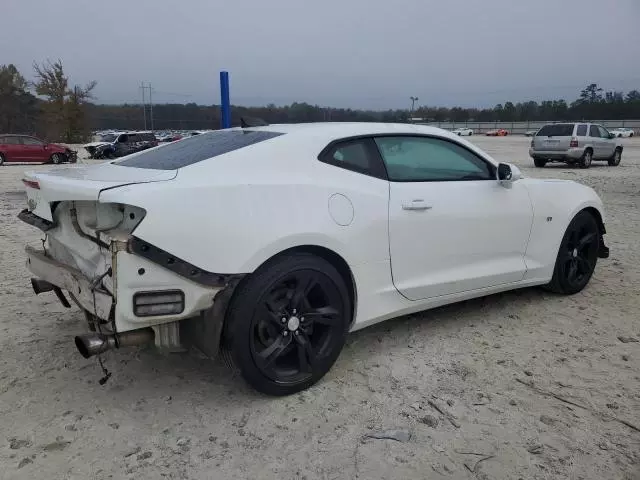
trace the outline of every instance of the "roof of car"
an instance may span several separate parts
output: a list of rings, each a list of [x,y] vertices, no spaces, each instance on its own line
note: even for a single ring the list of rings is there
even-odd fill
[[[269,131],[290,134],[310,134],[330,139],[335,139],[367,135],[404,134],[434,135],[456,139],[459,138],[447,130],[435,127],[424,125],[400,123],[347,122],[316,122],[314,123],[286,124],[271,124],[267,126],[253,127],[248,128],[248,130]]]

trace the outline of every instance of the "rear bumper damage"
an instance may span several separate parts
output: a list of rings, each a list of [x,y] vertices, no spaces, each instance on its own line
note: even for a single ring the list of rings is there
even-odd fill
[[[209,357],[217,356],[227,303],[242,275],[221,275],[203,271],[147,243],[132,237],[129,242],[112,241],[108,251],[110,262],[105,264],[106,270],[92,278],[52,257],[51,252],[26,246],[27,267],[34,276],[34,292],[39,293],[53,290],[63,298],[62,290],[66,291],[74,302],[87,313],[94,317],[99,332],[76,336],[75,342],[81,354],[86,357],[114,348],[152,342],[164,351],[182,351],[193,345]],[[168,296],[177,293],[172,299],[181,302],[179,306],[167,308]],[[27,223],[33,224],[29,215],[22,215]],[[166,303],[152,304],[154,297]],[[138,249],[144,256],[131,252]]]
[[[54,286],[69,292],[74,300],[85,310],[92,313],[100,319],[109,319],[114,300],[110,293],[91,283],[82,273],[51,258],[47,257],[44,250],[37,250],[27,245],[26,249],[27,261],[27,267],[32,274]]]

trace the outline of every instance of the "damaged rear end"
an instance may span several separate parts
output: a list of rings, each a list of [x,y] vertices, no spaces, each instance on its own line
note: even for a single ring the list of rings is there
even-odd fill
[[[156,170],[132,168],[110,163],[26,174],[23,180],[27,193],[28,207],[19,214],[20,219],[44,232],[42,248],[26,247],[27,266],[33,276],[32,283],[35,293],[54,292],[66,307],[74,303],[85,312],[91,332],[75,338],[79,352],[86,358],[113,348],[154,342],[157,347],[170,350],[181,350],[194,339],[212,336],[218,339],[222,322],[204,322],[203,317],[214,313],[214,297],[233,281],[233,277],[205,272],[135,236],[135,232],[147,213],[143,206],[100,201],[104,192],[144,183],[165,182],[169,187],[178,174],[178,170]],[[198,347],[211,356],[217,354],[217,341]]]

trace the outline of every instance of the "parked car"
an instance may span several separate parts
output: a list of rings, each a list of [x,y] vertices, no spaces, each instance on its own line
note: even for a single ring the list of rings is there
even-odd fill
[[[195,347],[210,357],[222,350],[250,385],[267,394],[286,395],[305,389],[319,380],[333,365],[344,345],[347,333],[397,316],[511,289],[540,285],[560,294],[575,294],[587,285],[599,259],[608,257],[602,201],[590,187],[572,181],[523,178],[516,166],[499,162],[463,138],[435,127],[397,124],[353,123],[328,123],[227,129],[206,133],[114,161],[57,172],[26,172],[24,179],[29,206],[18,217],[46,232],[42,249],[25,248],[35,293],[53,291],[64,301],[66,295],[84,311],[94,332],[75,337],[76,347],[85,358],[119,347],[151,343],[163,348]]]
[[[503,129],[497,129],[495,130],[491,130],[487,132],[486,131],[486,136],[506,136],[510,133],[507,130]]]
[[[150,148],[158,145],[158,141],[152,132],[122,132],[102,135],[100,141],[89,143],[83,146],[89,154],[89,158],[97,159],[106,158],[108,159],[120,157]]]
[[[452,134],[453,133],[459,136],[472,136],[473,134],[473,130],[469,128],[459,128],[452,130]]]
[[[633,137],[634,135],[634,130],[630,128],[621,127],[609,131],[613,135],[618,138],[625,137]]]
[[[525,136],[528,137],[534,137],[538,130],[536,129],[532,129],[534,130],[529,130],[524,133]]]
[[[532,140],[529,150],[529,155],[533,158],[535,166],[542,168],[549,162],[563,162],[571,165],[576,164],[582,168],[589,168],[593,160],[602,161],[607,161],[610,166],[616,166],[620,164],[623,147],[613,134],[601,125],[586,123],[558,123],[546,125],[540,129]]]
[[[9,135],[0,135],[0,166],[7,162],[44,163],[52,163],[57,164],[66,162],[73,163],[77,162],[77,152],[62,145],[52,143],[48,143],[33,136],[7,134]]]

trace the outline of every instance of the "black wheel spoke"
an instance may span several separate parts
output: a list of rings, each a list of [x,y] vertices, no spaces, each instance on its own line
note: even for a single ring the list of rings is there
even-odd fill
[[[560,254],[559,262],[563,265],[565,265],[573,260],[573,256],[571,251],[566,251]]]
[[[300,275],[297,279],[296,285],[291,295],[291,303],[292,307],[300,311],[308,307],[308,302],[307,298],[312,289],[318,284],[312,274],[307,274],[305,275]]]
[[[581,250],[588,246],[595,240],[596,236],[596,234],[592,232],[593,233],[589,233],[580,239],[577,245],[578,250]]]
[[[572,261],[569,266],[568,273],[567,271],[567,276],[570,281],[572,281],[576,278],[577,274],[577,262],[573,261]]]
[[[575,248],[576,245],[578,241],[579,233],[577,230],[572,230],[569,236],[569,240],[568,244],[570,248],[571,249]]]
[[[577,257],[577,266],[580,271],[581,274],[588,274],[591,270],[591,266],[587,259],[581,257]]]
[[[291,341],[291,337],[288,335],[286,336],[279,336],[266,348],[257,354],[263,364],[264,368],[270,366],[278,357],[282,355],[289,345]]]
[[[286,316],[286,312],[284,310],[284,306],[283,302],[279,302],[283,304],[280,305],[272,299],[268,299],[265,303],[266,308],[267,312],[267,317],[271,323],[279,327],[282,325],[281,320],[283,316]]]
[[[332,325],[336,324],[339,320],[339,311],[331,306],[324,307],[313,309],[304,313],[305,320],[309,319],[310,320],[316,323],[328,325]]]
[[[303,334],[300,334],[295,336],[297,342],[298,360],[299,367],[301,372],[311,372],[314,367],[316,357],[311,344],[307,336]]]

